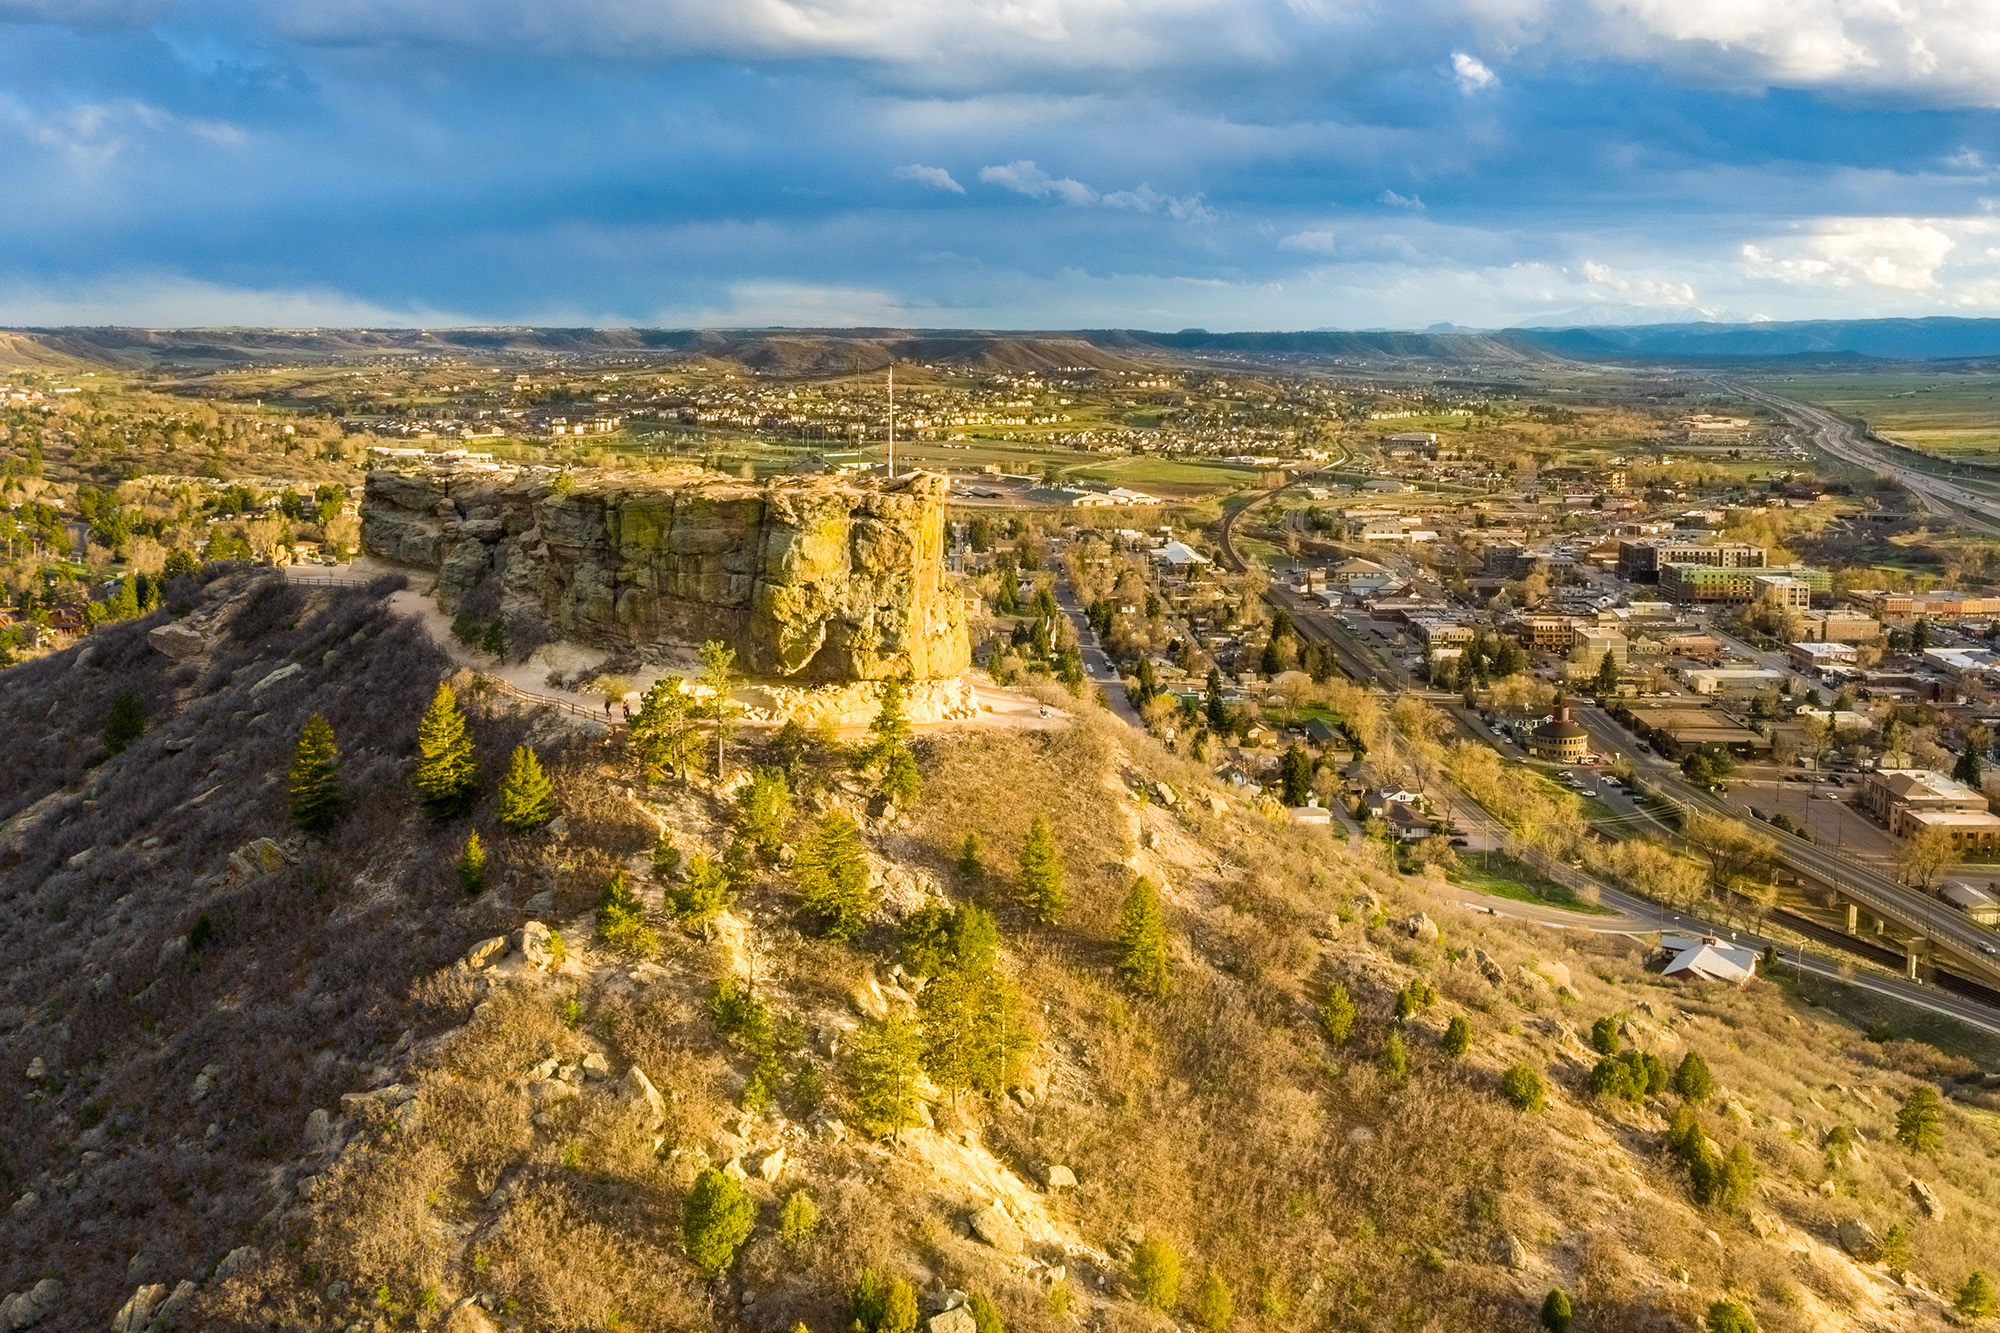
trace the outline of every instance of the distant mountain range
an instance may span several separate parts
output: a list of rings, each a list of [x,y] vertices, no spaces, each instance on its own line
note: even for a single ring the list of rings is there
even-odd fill
[[[504,327],[432,330],[215,328],[168,330],[113,327],[0,329],[0,364],[41,369],[95,365],[133,369],[199,369],[260,363],[360,362],[433,356],[511,364],[683,361],[725,364],[777,377],[867,373],[897,360],[1014,372],[1058,370],[1063,367],[1135,368],[1172,360],[1369,364],[1499,365],[1578,360],[1701,362],[1783,359],[1807,363],[1870,359],[1912,361],[2000,359],[2000,319],[1935,318],[1472,329],[1441,325],[1425,331],[1331,330],[1216,333],[1194,328],[1172,333],[1113,329],[1058,331],[847,329],[625,329]]]

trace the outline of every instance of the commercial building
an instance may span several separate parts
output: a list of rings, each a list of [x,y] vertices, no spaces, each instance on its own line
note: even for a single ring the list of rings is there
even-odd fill
[[[1973,923],[1985,926],[2000,924],[2000,885],[1990,881],[1986,888],[1962,881],[1955,881],[1945,884],[1940,896],[1947,902],[1960,909]]]
[[[1970,617],[2000,616],[2000,597],[1941,590],[1918,594],[1856,589],[1844,594],[1849,602],[1884,620],[1906,620],[1919,618],[1954,620]]]
[[[1572,617],[1549,614],[1523,614],[1518,620],[1517,631],[1524,646],[1537,650],[1555,652],[1567,652],[1572,646],[1577,622]]]
[[[1897,836],[1907,836],[1925,828],[1941,828],[1950,833],[1955,844],[1965,851],[1988,850],[2000,845],[2000,817],[1993,816],[1983,795],[1945,775],[1926,769],[1877,770],[1869,775],[1862,789],[1863,804]]]
[[[1815,641],[1791,643],[1786,650],[1789,658],[1800,671],[1817,671],[1829,666],[1851,666],[1856,660],[1856,650],[1850,644]]]
[[[1745,543],[1724,543],[1652,538],[1624,539],[1619,542],[1617,571],[1620,577],[1637,582],[1659,581],[1667,564],[1682,564],[1732,568],[1763,568],[1767,563],[1765,548]]]
[[[1611,654],[1615,668],[1623,671],[1628,661],[1629,641],[1621,631],[1593,626],[1577,626],[1573,632],[1570,659],[1572,665],[1592,673],[1598,670],[1607,652]]]
[[[1827,571],[1801,566],[1750,568],[1677,562],[1663,565],[1658,574],[1663,596],[1680,603],[1749,603],[1760,593],[1759,581],[1781,575],[1804,583],[1808,597],[1830,594],[1831,578]]]
[[[1764,689],[1782,686],[1788,673],[1775,670],[1755,668],[1706,668],[1683,672],[1682,679],[1696,694],[1711,695],[1722,693],[1755,693]]]
[[[1756,576],[1752,581],[1752,596],[1759,604],[1770,604],[1793,609],[1809,608],[1814,589],[1807,581],[1785,574],[1772,573]]]
[[[1872,642],[1882,636],[1883,630],[1881,623],[1872,616],[1851,610],[1830,610],[1806,613],[1803,617],[1805,638],[1830,642],[1854,644]]]
[[[1580,725],[1571,720],[1568,707],[1558,708],[1554,717],[1533,729],[1529,734],[1529,749],[1538,758],[1563,763],[1579,762],[1589,751],[1589,733]]]

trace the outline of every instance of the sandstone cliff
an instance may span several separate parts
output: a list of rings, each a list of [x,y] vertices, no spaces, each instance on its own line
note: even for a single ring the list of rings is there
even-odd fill
[[[594,646],[657,655],[666,648],[718,637],[736,647],[739,667],[753,676],[819,681],[954,676],[970,663],[963,603],[943,571],[945,483],[920,473],[885,486],[795,477],[758,484],[698,475],[606,474],[561,492],[543,477],[497,478],[490,474],[379,471],[369,475],[362,515],[362,544],[371,555],[436,571],[438,603],[448,613],[472,602],[475,613],[539,618],[553,634]]]

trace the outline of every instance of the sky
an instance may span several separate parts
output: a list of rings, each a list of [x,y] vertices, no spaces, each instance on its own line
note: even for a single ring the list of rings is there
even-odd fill
[[[2000,0],[0,0],[0,324],[872,326],[978,328],[1313,329],[2000,314]]]

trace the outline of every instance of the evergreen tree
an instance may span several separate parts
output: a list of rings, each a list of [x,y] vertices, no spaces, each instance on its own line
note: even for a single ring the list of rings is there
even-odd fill
[[[1713,1080],[1710,1070],[1702,1056],[1698,1052],[1689,1051],[1676,1068],[1673,1079],[1673,1090],[1687,1102],[1697,1105],[1707,1102],[1713,1091]]]
[[[1617,1055],[1620,1049],[1619,1019],[1613,1015],[1605,1015],[1594,1021],[1591,1032],[1591,1046],[1601,1054],[1608,1057]]]
[[[1982,1271],[1974,1271],[1968,1277],[1957,1293],[1953,1303],[1954,1311],[1968,1320],[1985,1319],[1996,1312],[1996,1298],[1993,1284]]]
[[[879,703],[878,710],[869,727],[876,749],[884,751],[893,746],[906,745],[914,733],[907,717],[905,688],[902,679],[891,676],[882,681],[878,696]]]
[[[1119,954],[1118,970],[1137,991],[1153,999],[1165,999],[1171,990],[1170,958],[1166,938],[1160,895],[1150,880],[1142,876],[1136,880],[1123,906],[1118,933]]]
[[[1223,1333],[1234,1321],[1233,1296],[1226,1281],[1219,1270],[1211,1265],[1206,1271],[1196,1290],[1193,1305],[1193,1312],[1195,1323],[1207,1333]]]
[[[968,831],[961,845],[957,861],[959,873],[968,879],[976,880],[984,874],[985,868],[983,860],[981,840],[976,832]]]
[[[974,1320],[974,1333],[1005,1333],[1005,1324],[994,1302],[984,1292],[974,1292],[969,1299],[968,1308]]]
[[[934,900],[911,914],[904,921],[901,932],[901,958],[905,970],[921,977],[937,977],[954,970],[978,974],[990,971],[997,961],[998,929],[990,913],[975,903],[964,903],[954,909]]]
[[[504,618],[497,616],[484,627],[480,637],[480,645],[486,653],[504,661],[507,651],[507,632]]]
[[[1982,791],[1983,768],[1979,747],[1968,744],[1957,760],[1951,776],[1976,792]]]
[[[667,898],[670,907],[682,925],[691,929],[699,929],[708,925],[723,909],[729,898],[729,878],[723,867],[710,861],[702,853],[697,853],[689,860],[686,877],[680,884],[667,887]]]
[[[1552,1289],[1547,1295],[1541,1309],[1540,1317],[1543,1328],[1550,1333],[1569,1333],[1574,1315],[1572,1302],[1568,1295],[1560,1289]]]
[[[1163,1237],[1148,1232],[1135,1248],[1133,1262],[1133,1273],[1141,1298],[1150,1309],[1164,1312],[1178,1301],[1181,1282],[1180,1256],[1174,1246]]]
[[[418,729],[418,759],[414,781],[433,817],[444,818],[466,811],[477,793],[477,775],[473,744],[451,685],[441,683]]]
[[[457,866],[457,874],[462,887],[469,895],[483,891],[484,883],[485,855],[477,831],[470,832]]]
[[[692,699],[684,690],[681,677],[663,677],[644,693],[639,710],[626,729],[626,738],[648,780],[684,767],[688,761],[688,751],[693,733]]]
[[[1749,1310],[1739,1302],[1722,1297],[1711,1304],[1704,1320],[1704,1333],[1759,1333],[1756,1321]]]
[[[1596,673],[1594,683],[1595,693],[1601,697],[1615,694],[1619,683],[1619,675],[1617,666],[1611,651],[1607,650],[1600,661]]]
[[[1469,1020],[1463,1014],[1451,1018],[1441,1039],[1440,1046],[1446,1055],[1456,1058],[1466,1054],[1471,1045],[1472,1031]]]
[[[967,1091],[996,1094],[1003,1090],[1008,1060],[1026,1043],[1017,994],[1007,980],[994,970],[972,971],[954,967],[933,978],[918,997],[918,1008],[922,1031],[924,1068],[938,1088],[953,1095]]]
[[[1313,762],[1302,746],[1295,743],[1286,750],[1281,760],[1282,801],[1289,807],[1305,807],[1312,793]]]
[[[499,791],[497,814],[500,823],[513,833],[528,833],[547,823],[551,816],[552,787],[534,750],[525,745],[514,750],[508,772]]]
[[[810,1240],[818,1225],[819,1212],[809,1192],[804,1188],[800,1188],[787,1197],[779,1212],[777,1229],[780,1241],[788,1250],[797,1251]]]
[[[732,1266],[737,1251],[751,1235],[756,1217],[756,1206],[736,1180],[713,1166],[700,1173],[686,1199],[683,1212],[683,1237],[689,1259],[701,1271],[715,1277]]]
[[[166,578],[190,577],[199,573],[201,565],[192,554],[185,550],[178,549],[168,554],[165,563],[163,573]]]
[[[1546,1105],[1546,1086],[1539,1072],[1527,1065],[1517,1063],[1504,1072],[1501,1083],[1501,1089],[1508,1102],[1521,1112],[1539,1112]]]
[[[863,1269],[850,1294],[849,1305],[850,1320],[848,1333],[917,1333],[921,1323],[921,1312],[914,1286],[900,1278],[884,1281],[874,1269]]]
[[[627,952],[650,953],[657,945],[657,936],[645,925],[643,908],[622,870],[611,875],[601,896],[597,916],[597,932],[612,948]]]
[[[1023,902],[1038,919],[1051,924],[1060,916],[1066,900],[1063,869],[1048,822],[1042,814],[1036,814],[1020,852],[1017,890]]]
[[[1356,1009],[1346,988],[1337,982],[1330,987],[1320,1009],[1319,1018],[1322,1031],[1329,1041],[1336,1045],[1344,1045],[1351,1039],[1356,1021]]]
[[[651,854],[651,867],[655,880],[664,883],[672,878],[679,869],[682,861],[682,854],[667,831],[663,829],[658,836]]]
[[[922,1071],[923,1035],[915,1023],[907,1019],[891,1019],[880,1024],[864,1025],[851,1040],[850,1073],[853,1085],[853,1104],[859,1126],[872,1137],[888,1137],[921,1121],[918,1084]]]
[[[1907,1096],[1896,1116],[1896,1137],[1903,1146],[1912,1151],[1936,1155],[1942,1150],[1943,1106],[1937,1090],[1929,1084],[1918,1084]]]
[[[794,868],[803,906],[823,919],[827,936],[842,941],[859,933],[875,903],[858,828],[848,815],[834,809],[822,817],[799,851]]]
[[[884,764],[881,785],[881,792],[896,808],[906,810],[915,804],[922,792],[922,775],[914,756],[906,746],[897,745],[890,750]]]
[[[1386,1036],[1381,1057],[1381,1067],[1390,1078],[1399,1080],[1408,1077],[1410,1070],[1410,1062],[1406,1044],[1400,1031],[1392,1030]]]
[[[734,667],[735,649],[718,640],[709,640],[700,644],[699,655],[702,665],[702,683],[707,692],[703,710],[713,723],[715,746],[715,774],[719,779],[726,774],[726,748],[736,710],[728,697],[735,677]]]
[[[340,780],[340,758],[332,728],[320,714],[314,713],[302,729],[288,777],[288,790],[291,816],[299,827],[309,832],[319,832],[331,827],[346,802]]]
[[[760,769],[753,774],[750,782],[739,791],[735,830],[768,862],[776,862],[792,812],[792,794],[785,773],[776,769]]]
[[[145,732],[145,715],[143,701],[135,694],[125,693],[116,697],[108,715],[104,731],[104,745],[109,754],[118,755]]]

